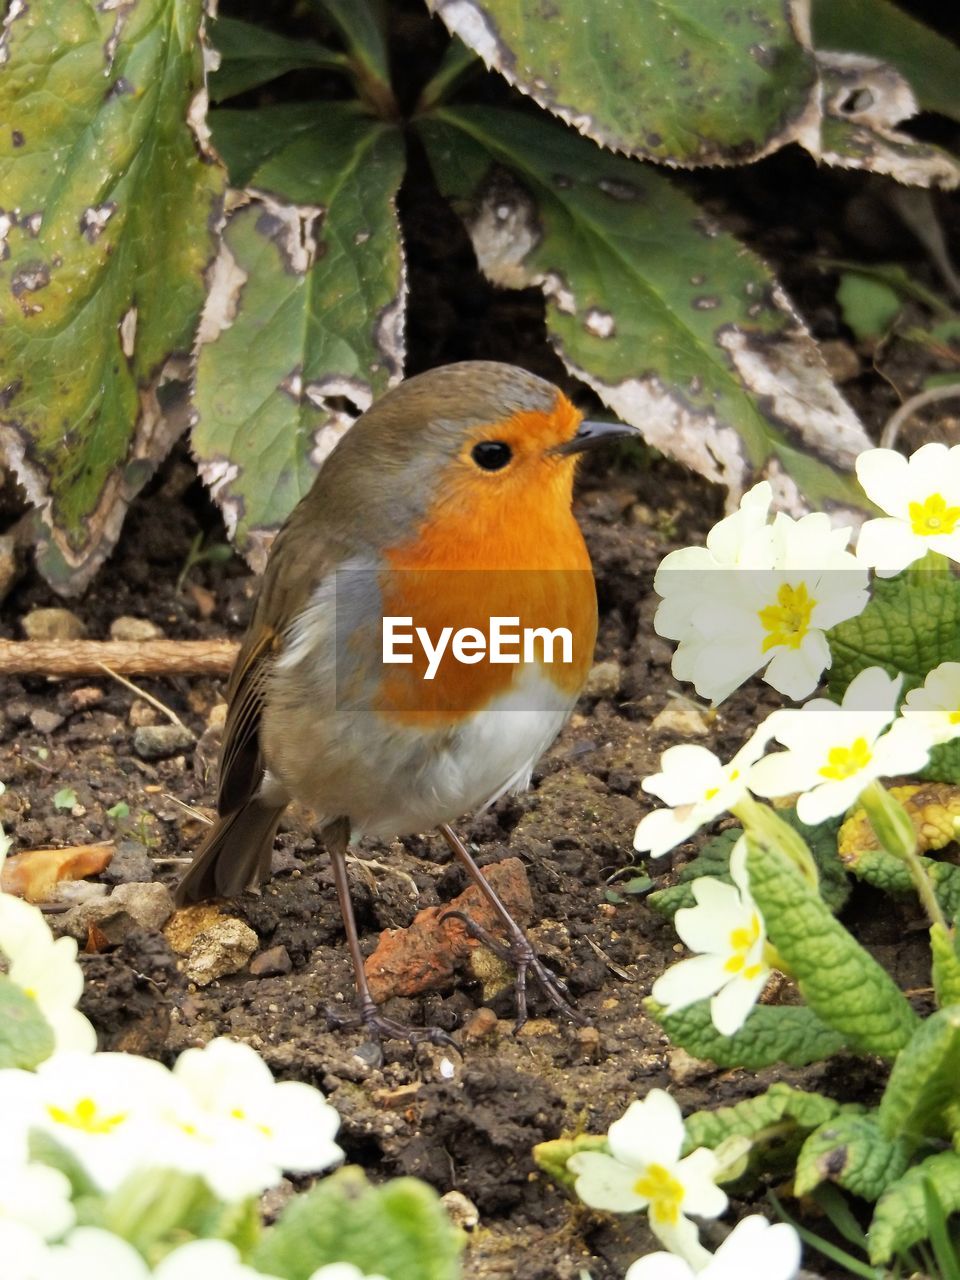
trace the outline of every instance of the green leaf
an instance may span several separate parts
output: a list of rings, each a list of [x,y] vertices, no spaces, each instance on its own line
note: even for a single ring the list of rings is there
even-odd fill
[[[163,413],[157,395],[163,381],[183,375],[204,293],[204,270],[214,253],[214,231],[224,177],[203,139],[203,0],[141,0],[134,5],[31,0],[8,11],[0,83],[0,185],[6,245],[0,260],[0,439],[47,526],[40,563],[46,576],[62,590],[80,591],[115,544],[126,507],[182,430],[184,414],[168,403]]]
[[[911,1148],[907,1141],[885,1134],[874,1115],[839,1115],[821,1125],[807,1137],[798,1156],[794,1191],[797,1196],[807,1195],[823,1182],[834,1182],[853,1194],[874,1201],[890,1183],[901,1176],[907,1168]]]
[[[813,35],[816,48],[853,51],[873,55],[893,65],[909,81],[923,109],[940,112],[960,121],[960,52],[954,44],[887,0],[813,0]]]
[[[942,1008],[952,1005],[960,1006],[960,936],[955,925],[951,934],[938,923],[934,923],[930,932],[932,957],[932,980],[938,1005]]]
[[[892,1057],[907,1043],[919,1020],[889,975],[831,914],[829,908],[782,854],[753,846],[747,851],[751,892],[761,912],[771,944],[777,949],[807,1004],[826,1023],[861,1051]]]
[[[41,1013],[36,1001],[4,974],[0,973],[0,1069],[11,1068],[33,1069],[53,1053],[55,1045],[53,1030]]]
[[[871,849],[862,851],[855,862],[850,862],[849,867],[858,878],[889,894],[898,896],[915,893],[915,887],[905,864],[893,855],[882,849]],[[960,915],[960,866],[927,858],[921,856],[920,861],[931,878],[937,898],[945,914],[951,919]]]
[[[65,787],[57,791],[53,798],[53,804],[56,809],[62,809],[71,810],[78,804],[78,799],[75,790],[69,787]]]
[[[105,811],[107,816],[114,820],[121,820],[129,817],[130,811],[129,805],[124,801],[121,801]]]
[[[314,4],[325,10],[338,28],[348,47],[350,63],[361,94],[382,118],[389,119],[397,114],[391,87],[387,38],[387,12],[384,0],[313,0]]]
[[[941,1009],[923,1021],[896,1060],[879,1106],[878,1117],[880,1125],[888,1137],[902,1136],[916,1145],[924,1138],[946,1137],[960,1133],[960,1004]]]
[[[581,1152],[607,1151],[608,1147],[607,1135],[580,1134],[572,1138],[561,1138],[540,1143],[534,1146],[532,1153],[535,1163],[556,1183],[569,1191],[573,1190],[577,1177],[568,1171],[567,1163],[572,1156]]]
[[[729,872],[729,858],[735,843],[743,833],[741,827],[733,827],[708,840],[694,859],[680,869],[677,884],[650,894],[647,900],[652,907],[671,920],[678,909],[695,906],[691,882],[702,876],[710,876],[726,883],[732,883]],[[849,896],[850,881],[837,850],[837,835],[842,819],[834,818],[813,826],[803,823],[798,817],[795,809],[777,809],[777,816],[784,820],[803,837],[815,860],[820,877],[820,894],[833,912],[839,912]]]
[[[195,391],[197,414],[191,443],[203,477],[211,487],[238,546],[256,568],[262,568],[268,539],[311,485],[317,468],[356,416],[402,375],[405,272],[394,199],[405,168],[400,132],[364,115],[355,104],[328,103],[217,114],[215,137],[221,145],[221,126],[229,119],[234,138],[247,129],[239,155],[224,147],[233,174],[240,170],[253,189],[227,221],[210,297],[201,321]]]
[[[251,1260],[257,1269],[292,1280],[307,1280],[314,1270],[330,1262],[351,1262],[364,1273],[384,1275],[389,1280],[456,1280],[459,1274],[460,1233],[453,1228],[435,1191],[413,1178],[396,1178],[376,1187],[369,1184],[360,1168],[350,1167],[337,1171],[288,1203],[276,1224],[265,1233]]]
[[[303,38],[292,39],[257,25],[221,15],[211,29],[210,41],[221,56],[220,66],[209,78],[210,97],[213,102],[219,102],[270,81],[292,70],[315,68],[345,70],[346,59],[343,54]]]
[[[716,1150],[735,1136],[751,1140],[750,1167],[769,1175],[792,1169],[800,1146],[808,1133],[839,1116],[861,1112],[863,1108],[850,1104],[844,1105],[816,1093],[803,1091],[785,1083],[775,1083],[765,1093],[730,1106],[696,1112],[685,1118],[685,1154],[701,1146]]]
[[[868,1233],[871,1262],[883,1265],[896,1255],[930,1236],[930,1224],[925,1193],[925,1183],[928,1179],[935,1188],[942,1210],[948,1215],[960,1211],[960,1155],[951,1151],[932,1155],[906,1172],[901,1178],[889,1186],[879,1199]]]
[[[619,417],[641,428],[648,442],[718,482],[743,488],[767,467],[786,471],[811,505],[865,506],[865,499],[848,472],[857,453],[870,445],[859,423],[828,378],[810,338],[783,299],[765,265],[720,229],[654,169],[601,151],[546,118],[478,107],[441,110],[417,122],[441,190],[463,215],[482,269],[496,284],[516,288],[538,285],[547,297],[547,330],[568,369],[591,386]]]
[[[671,1015],[664,1015],[662,1006],[649,999],[645,1003],[648,1011],[666,1031],[672,1043],[679,1045],[694,1057],[714,1062],[719,1067],[758,1070],[777,1063],[799,1066],[826,1059],[845,1048],[844,1037],[826,1024],[806,1007],[758,1005],[752,1010],[741,1028],[731,1036],[721,1035],[712,1024],[709,1000],[700,1001]]]
[[[717,0],[639,0],[626,7],[614,0],[553,0],[548,15],[536,0],[427,0],[430,8],[492,67],[534,100],[606,148],[632,155],[687,165],[747,161],[791,139],[815,101],[817,71],[798,27],[780,0],[761,0],[745,8]]]
[[[847,271],[842,276],[837,291],[837,299],[845,322],[859,340],[877,338],[885,333],[901,310],[900,296],[885,283]]]
[[[942,662],[960,660],[960,581],[949,574],[933,571],[927,573],[907,573],[891,579],[874,579],[871,590],[871,599],[861,614],[838,624],[827,633],[833,660],[829,675],[829,696],[838,702],[854,677],[867,667],[879,665],[892,675],[904,673],[903,693],[921,684],[930,670]]]

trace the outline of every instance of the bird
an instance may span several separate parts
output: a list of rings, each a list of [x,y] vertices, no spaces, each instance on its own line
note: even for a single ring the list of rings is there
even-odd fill
[[[311,807],[328,853],[356,979],[357,1011],[348,1022],[377,1037],[449,1043],[442,1029],[409,1026],[383,1014],[371,997],[349,891],[347,848],[366,836],[388,839],[438,829],[503,926],[506,944],[466,919],[468,930],[515,966],[518,1030],[527,1017],[526,976],[532,973],[558,1011],[582,1023],[561,979],[544,965],[451,824],[529,786],[535,764],[565,724],[587,679],[597,634],[597,598],[590,557],[572,509],[574,474],[582,452],[635,429],[622,423],[586,421],[568,397],[550,382],[511,364],[481,360],[450,363],[410,377],[382,395],[343,435],[275,537],[228,687],[217,796],[217,816],[175,892],[178,905],[255,889],[268,878],[277,825],[291,800]]]

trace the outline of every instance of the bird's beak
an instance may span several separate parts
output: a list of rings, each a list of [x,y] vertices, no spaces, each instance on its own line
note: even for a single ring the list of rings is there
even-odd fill
[[[555,455],[574,455],[592,449],[618,437],[633,436],[640,438],[640,432],[633,426],[620,422],[609,422],[582,420],[576,434],[569,440],[551,449],[550,452]]]

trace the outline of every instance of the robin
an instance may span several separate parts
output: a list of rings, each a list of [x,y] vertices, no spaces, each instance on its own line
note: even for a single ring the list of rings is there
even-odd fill
[[[294,798],[315,810],[329,854],[355,972],[360,1022],[374,1035],[440,1042],[448,1038],[437,1028],[413,1028],[382,1015],[370,996],[348,886],[346,854],[349,843],[368,835],[388,839],[437,827],[502,923],[506,946],[468,921],[468,929],[515,965],[518,1026],[526,1019],[526,974],[534,974],[557,1009],[579,1022],[562,982],[540,960],[450,823],[528,785],[534,765],[564,725],[586,680],[597,633],[596,593],[588,552],[571,508],[574,472],[581,452],[634,429],[619,423],[587,423],[566,396],[541,378],[507,364],[477,361],[447,365],[411,378],[383,396],[338,443],[273,543],[250,624],[229,682],[215,822],[178,887],[178,902],[238,894],[268,878],[274,839],[283,810]]]

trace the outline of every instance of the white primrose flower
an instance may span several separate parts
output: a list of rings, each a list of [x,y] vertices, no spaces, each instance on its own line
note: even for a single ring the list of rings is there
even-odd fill
[[[931,745],[941,745],[960,736],[960,663],[946,661],[929,672],[922,687],[914,689],[907,693],[901,715],[907,723],[918,728],[929,736]]]
[[[669,748],[661,754],[661,773],[649,776],[641,784],[643,790],[660,798],[669,808],[657,810],[645,816],[638,825],[634,840],[634,848],[658,858],[732,808],[746,795],[751,766],[762,756],[770,736],[761,727],[727,764],[722,764],[718,757],[707,748],[694,744],[680,744]]]
[[[0,1167],[0,1222],[13,1221],[26,1226],[47,1240],[58,1238],[74,1225],[75,1213],[71,1200],[72,1189],[69,1180],[60,1171],[39,1163],[21,1163],[11,1159],[12,1153],[5,1149]]]
[[[701,1147],[681,1159],[685,1130],[679,1106],[667,1092],[655,1088],[641,1101],[632,1102],[622,1118],[611,1125],[608,1134],[609,1152],[579,1152],[568,1160],[568,1167],[576,1176],[575,1190],[580,1199],[594,1208],[624,1213],[647,1209],[651,1230],[668,1249],[686,1259],[694,1267],[700,1268],[711,1256],[699,1243],[698,1229],[686,1214],[707,1218],[717,1217],[727,1208],[727,1196],[715,1183],[721,1168],[713,1151]]]
[[[105,1230],[89,1227],[76,1228],[61,1244],[48,1244],[41,1235],[22,1224],[0,1220],[0,1255],[3,1280],[149,1280],[150,1273],[140,1254],[125,1240]],[[215,1276],[207,1276],[204,1280],[216,1280]]]
[[[68,937],[54,939],[40,909],[18,897],[0,892],[0,951],[6,959],[8,977],[35,1000],[41,1013],[54,1033],[55,1049],[92,1053],[96,1048],[96,1034],[90,1022],[74,1007],[82,994],[83,974],[76,958],[78,950],[76,941]]]
[[[669,1253],[659,1252],[640,1258],[628,1268],[625,1280],[756,1280],[793,1280],[800,1269],[801,1247],[797,1231],[787,1223],[772,1224],[760,1215],[750,1215],[737,1224],[705,1265],[697,1271],[681,1258]]]
[[[153,1280],[278,1280],[243,1263],[237,1249],[227,1241],[214,1239],[200,1239],[180,1246],[167,1254],[152,1272]]]
[[[340,1117],[320,1091],[304,1083],[292,1081],[275,1082],[268,1066],[256,1051],[244,1044],[222,1037],[211,1041],[205,1048],[184,1050],[173,1067],[173,1078],[189,1097],[195,1110],[192,1119],[207,1147],[200,1171],[216,1194],[229,1200],[256,1193],[278,1182],[283,1172],[294,1173],[318,1172],[342,1161],[344,1153],[334,1140]],[[258,1186],[244,1186],[251,1177]]]
[[[960,562],[960,447],[931,443],[921,447],[908,459],[891,449],[872,449],[860,454],[856,461],[857,476],[865,493],[887,516],[865,522],[860,531],[856,553],[861,563],[875,568],[880,577],[889,577],[899,572],[931,550]]]
[[[653,587],[664,597],[654,621],[657,633],[680,642],[671,666],[675,678],[693,683],[698,693],[718,704],[756,672],[763,671],[763,680],[794,700],[809,696],[832,661],[825,630],[861,612],[869,599],[867,572],[847,549],[851,528],[833,529],[826,514],[816,513],[795,520],[780,512],[772,524],[757,530],[743,521],[739,528],[749,543],[743,548],[726,547],[729,563],[722,563],[706,549],[690,548],[669,554],[659,568]]]
[[[753,766],[749,780],[750,789],[764,798],[803,792],[797,803],[797,814],[803,822],[812,825],[845,813],[867,786],[880,777],[914,773],[923,768],[929,757],[929,739],[919,726],[912,726],[902,717],[887,733],[883,732],[894,718],[902,677],[890,678],[879,666],[865,669],[850,684],[840,705],[826,699],[814,699],[800,709],[777,710],[768,717],[764,726],[788,750],[768,755]]]
[[[360,1271],[354,1264],[343,1262],[338,1262],[323,1266],[313,1273],[308,1280],[387,1280],[381,1275],[369,1275]]]
[[[764,989],[771,970],[764,957],[766,936],[762,917],[750,894],[747,867],[747,837],[737,840],[729,860],[733,886],[712,877],[698,877],[691,886],[697,906],[678,910],[673,922],[680,938],[696,955],[669,968],[653,985],[651,995],[670,1015],[710,996],[711,1021],[721,1035],[733,1035],[742,1025]]]
[[[15,1069],[0,1070],[0,1148],[21,1146],[33,1128],[46,1134],[70,1151],[101,1190],[112,1191],[132,1172],[154,1162],[164,1137],[159,1113],[172,1087],[170,1073],[160,1064],[138,1056],[120,1053],[89,1054],[66,1052],[53,1055],[32,1072]]]

